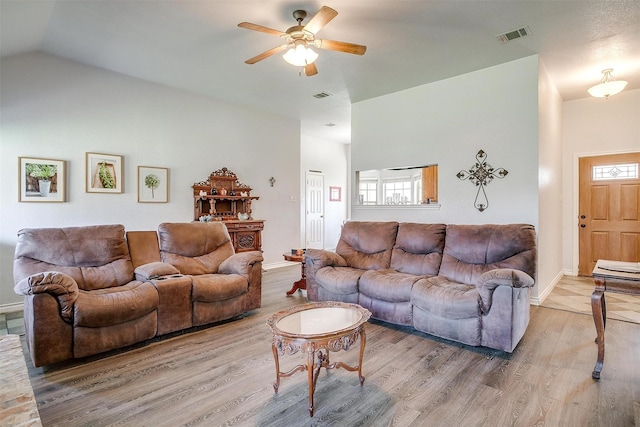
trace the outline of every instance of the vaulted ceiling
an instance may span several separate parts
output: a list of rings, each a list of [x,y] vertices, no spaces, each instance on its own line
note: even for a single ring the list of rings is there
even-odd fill
[[[616,78],[629,81],[627,90],[640,88],[640,1],[536,0],[480,0],[468,1],[446,0],[332,0],[317,1],[261,0],[0,0],[0,57],[36,51],[41,51],[83,63],[233,103],[299,119],[303,133],[333,141],[348,142],[350,138],[350,107],[352,103],[488,67],[538,53],[564,101],[588,96],[586,90],[600,79],[602,69],[612,67]],[[253,65],[244,64],[245,60],[281,44],[279,37],[236,27],[239,22],[246,21],[283,31],[296,24],[292,12],[300,8],[308,12],[307,22],[324,4],[340,13],[317,34],[319,38],[344,41],[366,45],[368,51],[362,56],[318,49],[318,74],[311,77],[299,76],[299,70],[275,55]],[[495,36],[525,26],[529,28],[531,35],[501,44]],[[312,96],[319,93],[332,95],[321,99]]]

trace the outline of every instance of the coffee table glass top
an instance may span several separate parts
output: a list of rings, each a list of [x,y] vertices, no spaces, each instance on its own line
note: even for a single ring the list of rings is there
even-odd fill
[[[320,336],[338,333],[345,330],[351,330],[368,320],[370,313],[361,307],[354,304],[326,303],[314,303],[297,306],[274,314],[267,322],[276,333],[292,336]]]
[[[280,331],[292,334],[309,335],[332,333],[344,329],[351,327],[362,319],[362,314],[358,311],[348,308],[336,307],[327,307],[306,310],[293,313],[284,317],[277,322],[276,326]]]

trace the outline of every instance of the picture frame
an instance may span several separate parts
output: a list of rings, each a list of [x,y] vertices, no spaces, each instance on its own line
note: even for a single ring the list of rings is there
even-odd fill
[[[167,203],[169,199],[169,168],[146,166],[138,166],[138,203]]]
[[[19,157],[19,202],[66,202],[66,162],[62,160],[47,159],[26,157]]]
[[[341,187],[334,186],[330,186],[329,189],[329,201],[341,201]]]
[[[123,156],[117,155],[94,153],[86,152],[86,193],[114,193],[118,194],[124,192],[123,161]]]

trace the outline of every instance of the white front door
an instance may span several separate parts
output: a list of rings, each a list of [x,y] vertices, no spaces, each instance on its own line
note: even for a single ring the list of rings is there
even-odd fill
[[[324,249],[324,175],[316,172],[306,172],[306,217],[305,236],[306,248]]]

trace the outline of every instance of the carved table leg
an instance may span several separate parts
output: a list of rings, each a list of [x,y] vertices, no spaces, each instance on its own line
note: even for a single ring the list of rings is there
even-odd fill
[[[596,329],[597,335],[596,341],[598,346],[598,352],[597,361],[592,374],[592,378],[599,379],[603,367],[605,347],[605,336],[606,314],[606,306],[604,292],[601,290],[596,289],[591,296],[591,303],[594,321]]]
[[[306,282],[305,265],[304,260],[301,264],[301,279],[295,282],[294,283],[292,288],[288,291],[286,293],[287,296],[291,295],[297,291],[295,290],[306,290]]]
[[[309,399],[309,411],[310,417],[313,417],[314,407],[313,396],[315,388],[315,376],[316,378],[314,367],[315,351],[312,349],[307,349],[307,365],[308,377]]]
[[[279,360],[278,351],[276,345],[274,344],[276,343],[272,344],[272,349],[274,357],[275,362],[276,374],[276,381],[273,385],[276,394],[278,393],[280,381]]]
[[[358,372],[360,384],[362,387],[365,380],[365,378],[362,374],[363,359],[366,341],[366,336],[364,328],[362,328],[360,334],[360,352],[359,357]]]

